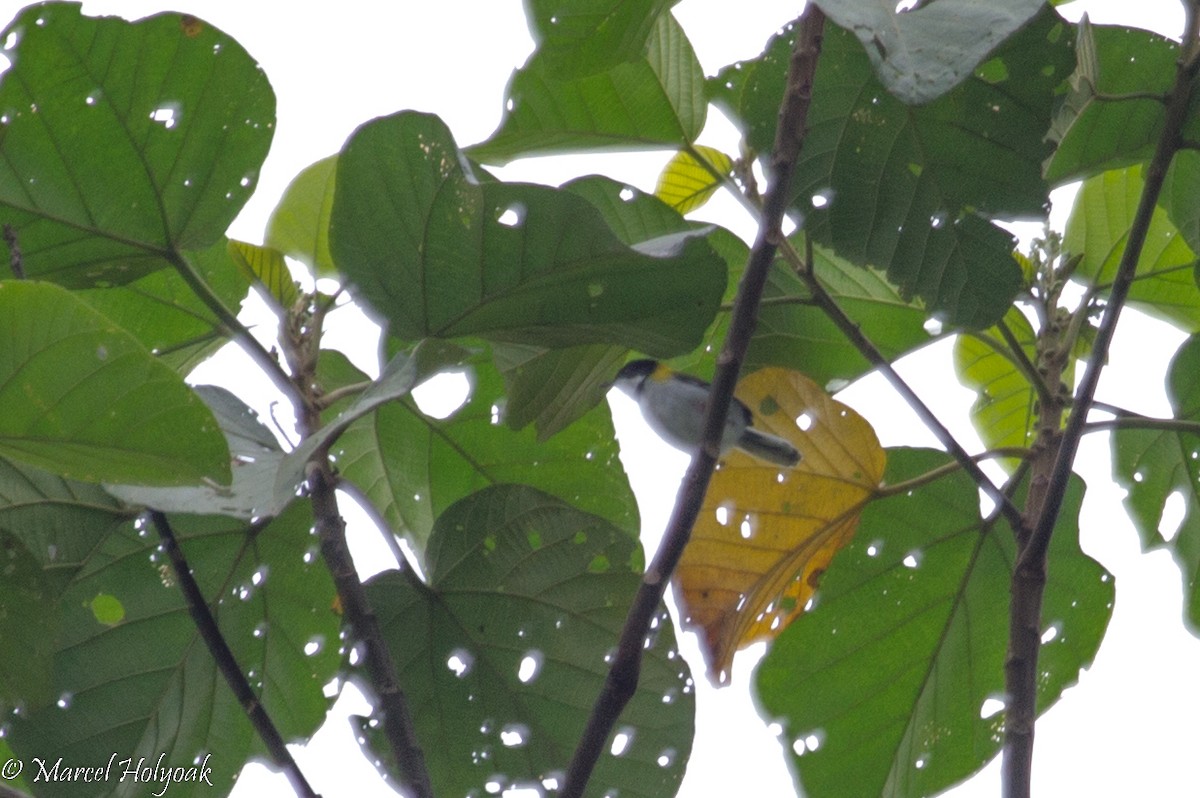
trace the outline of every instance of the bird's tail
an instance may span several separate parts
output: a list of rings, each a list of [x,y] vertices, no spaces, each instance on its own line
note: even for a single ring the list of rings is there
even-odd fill
[[[751,427],[746,427],[737,445],[741,449],[754,456],[777,465],[788,467],[795,466],[801,459],[800,452],[789,442],[779,437],[762,432]]]

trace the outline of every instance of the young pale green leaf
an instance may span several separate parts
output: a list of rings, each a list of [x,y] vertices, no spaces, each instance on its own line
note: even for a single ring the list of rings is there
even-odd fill
[[[242,766],[262,749],[245,716],[202,642],[169,565],[157,549],[158,537],[126,527],[104,539],[90,554],[59,602],[60,626],[54,642],[53,693],[59,704],[33,709],[11,720],[8,739],[14,750],[26,758],[50,751],[67,761],[105,763],[115,750],[119,757],[145,757],[152,765],[162,754],[164,767],[189,767],[207,758],[212,783],[171,783],[169,793],[182,796],[225,795]],[[286,741],[309,737],[325,719],[329,703],[321,689],[335,674],[341,661],[337,643],[341,620],[332,608],[335,594],[328,572],[313,557],[312,519],[305,503],[299,503],[258,533],[227,519],[172,518],[178,538],[227,643]],[[75,783],[49,782],[46,796],[78,796]],[[120,608],[124,613],[106,612],[103,607]]]
[[[394,571],[369,581],[368,594],[395,655],[438,796],[482,793],[488,781],[500,781],[502,789],[561,776],[607,674],[609,656],[639,584],[644,564],[640,545],[621,529],[527,486],[505,485],[484,489],[451,506],[439,518],[428,548],[429,584],[418,588]],[[688,668],[679,655],[665,606],[660,608],[657,625],[648,638],[639,683],[617,730],[622,739],[598,761],[588,794],[645,798],[674,795],[689,757],[693,736],[694,701]],[[379,731],[363,726],[377,752]]]
[[[1083,256],[1075,273],[1077,279],[1100,285],[1110,284],[1125,250],[1143,187],[1143,165],[1101,173],[1086,180],[1077,195],[1064,235],[1064,248],[1070,253]],[[1200,331],[1200,294],[1192,274],[1198,258],[1162,208],[1156,208],[1151,218],[1137,268],[1137,275],[1129,293],[1129,304],[1149,314],[1164,319],[1189,332]]]
[[[733,164],[732,158],[715,148],[698,145],[691,151],[684,150],[673,156],[659,176],[654,195],[680,213],[684,214],[703,206],[721,186],[725,177],[730,174]]]
[[[1026,373],[1015,360],[999,330],[993,328],[980,334],[962,334],[956,339],[954,353],[955,367],[961,382],[978,395],[971,409],[972,422],[987,448],[1026,447],[1034,442],[1037,414],[1037,394]],[[1012,308],[1003,320],[1022,347],[1028,363],[1036,360],[1036,337],[1030,322],[1018,308]],[[1066,384],[1073,384],[1073,379],[1067,375]]]
[[[291,310],[299,298],[299,290],[288,269],[283,255],[280,251],[267,246],[261,246],[235,240],[231,240],[228,245],[230,255],[234,261],[244,272],[249,280],[256,282],[276,304],[279,311]]]
[[[531,423],[536,427],[538,442],[544,442],[587,413],[603,401],[614,377],[626,358],[626,350],[622,347],[595,345],[556,349],[514,344],[496,344],[493,349],[497,366],[504,376],[506,400],[504,411],[505,422],[511,429],[519,431]]]
[[[505,422],[506,404],[500,375],[482,356],[474,361],[469,372],[472,390],[464,405],[444,420],[425,416],[411,401],[391,403],[353,425],[339,438],[332,451],[341,474],[365,493],[393,529],[406,530],[419,549],[424,547],[436,519],[447,507],[472,492],[499,483],[529,484],[577,507],[601,517],[635,538],[639,528],[636,502],[618,456],[618,447],[607,406],[596,406],[560,433],[541,443],[531,427],[516,433]]]
[[[541,153],[599,149],[679,148],[694,141],[704,127],[708,107],[704,95],[704,73],[683,30],[669,13],[661,13],[639,57],[615,63],[605,71],[578,77],[557,71],[554,56],[539,49],[513,77],[507,91],[508,101],[500,127],[489,139],[468,149],[472,157],[488,163],[504,163],[518,157]]]
[[[1048,9],[994,52],[990,60],[954,90],[925,105],[910,108],[892,96],[878,80],[854,35],[828,25],[814,83],[809,129],[796,174],[797,205],[814,240],[855,264],[879,267],[905,296],[921,296],[928,310],[946,324],[985,327],[1001,318],[1020,284],[1020,274],[1011,257],[1013,239],[988,219],[1043,215],[1048,189],[1040,169],[1051,148],[1042,140],[1054,107],[1056,88],[1074,66],[1068,27]],[[732,109],[745,127],[750,145],[759,152],[769,152],[795,30],[789,28],[771,42],[761,58],[723,70],[711,87],[715,100]]]
[[[1139,428],[1134,424],[1116,430],[1111,437],[1114,479],[1128,492],[1125,503],[1146,549],[1168,548],[1183,571],[1185,614],[1194,627],[1200,625],[1200,518],[1200,384],[1200,337],[1192,336],[1176,354],[1169,371],[1168,390],[1176,419],[1194,424],[1192,432],[1185,428]],[[1184,511],[1178,527],[1165,536],[1160,530],[1167,501],[1174,494],[1182,498]]]
[[[647,41],[653,32],[657,18],[679,0],[531,0],[526,6],[530,24],[542,58],[554,73],[575,77],[606,71],[624,62],[637,60],[644,54]]]
[[[358,295],[389,321],[389,332],[401,339],[469,336],[554,347],[602,343],[631,347],[660,357],[693,348],[711,319],[725,285],[725,267],[698,231],[626,245],[615,236],[594,206],[572,192],[528,184],[478,183],[469,172],[448,130],[436,117],[405,112],[369,122],[354,133],[340,157],[331,230],[331,248],[346,277],[356,285]]]
[[[15,38],[11,67],[0,79],[0,220],[15,229],[26,274],[76,287],[126,283],[167,265],[163,256],[174,251],[204,249],[219,239],[251,193],[274,132],[274,96],[265,75],[235,40],[195,17],[168,12],[133,23],[113,17],[82,17],[79,4],[54,2],[29,6],[0,37]]]
[[[1051,183],[1059,184],[1148,160],[1158,140],[1165,117],[1164,98],[1171,85],[1179,55],[1178,43],[1146,30],[1116,26],[1088,25],[1087,60],[1077,66],[1074,91],[1055,116],[1049,137],[1057,144],[1045,167],[1046,177]],[[1193,121],[1188,123],[1189,130],[1198,124]]]
[[[330,276],[337,272],[329,248],[329,224],[333,203],[337,163],[337,156],[329,156],[314,163],[302,170],[290,184],[269,219],[264,244],[281,252],[286,256],[298,259],[318,276]]]
[[[884,0],[814,0],[833,22],[857,36],[882,82],[892,94],[908,105],[919,105],[935,100],[968,78],[990,53],[1031,19],[1044,5],[1043,0],[1012,0],[998,4],[987,0],[940,0],[915,9],[900,11],[895,3]]]
[[[74,292],[107,317],[132,334],[160,360],[185,375],[227,343],[231,334],[176,270],[162,269],[124,285],[80,290]],[[247,296],[251,283],[234,263],[228,250],[228,241],[224,238],[205,250],[183,254],[226,308],[237,309]]]
[[[823,577],[812,607],[777,640],[759,668],[756,685],[765,716],[778,718],[806,795],[823,798],[881,795],[905,798],[936,794],[972,774],[1000,750],[1003,719],[1005,636],[994,632],[1007,628],[1009,587],[1015,555],[1013,532],[980,519],[977,487],[967,476],[960,472],[874,503],[865,510],[855,540],[839,553]],[[1043,616],[1047,619],[1039,660],[1038,711],[1047,710],[1093,659],[1111,613],[1114,590],[1111,575],[1079,549],[1077,517],[1083,494],[1082,482],[1072,481],[1052,542]],[[946,455],[933,451],[894,449],[888,452],[887,483],[898,484],[947,463]]]
[[[136,339],[64,289],[49,283],[10,281],[0,283],[0,383],[0,455],[80,481],[159,485],[195,484],[206,480],[227,485],[231,477],[228,450],[210,411],[172,370],[156,360]]]

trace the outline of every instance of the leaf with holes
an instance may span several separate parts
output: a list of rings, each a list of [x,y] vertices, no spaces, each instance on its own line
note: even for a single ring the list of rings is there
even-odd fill
[[[1143,188],[1143,165],[1108,171],[1084,181],[1076,197],[1064,234],[1064,250],[1082,256],[1075,275],[1097,285],[1110,285],[1125,250]],[[1137,277],[1129,289],[1129,302],[1140,310],[1166,320],[1189,332],[1200,331],[1200,296],[1193,273],[1197,260],[1196,255],[1162,208],[1156,208],[1151,218],[1137,267]]]
[[[1043,215],[1049,188],[1040,171],[1051,147],[1042,140],[1055,105],[1055,89],[1074,67],[1069,29],[1048,9],[999,48],[985,64],[954,90],[923,106],[907,106],[888,93],[875,76],[859,42],[847,31],[828,25],[814,82],[808,134],[795,172],[796,204],[814,241],[855,264],[879,267],[905,296],[921,296],[928,311],[947,324],[986,327],[1002,318],[1019,286],[1020,275],[1011,257],[1013,238],[990,220]],[[770,42],[762,57],[726,68],[709,84],[712,97],[740,119],[751,147],[762,154],[771,150],[795,29],[791,27]]]
[[[683,215],[703,206],[713,195],[731,173],[733,162],[729,156],[714,148],[698,145],[691,151],[682,151],[673,156],[659,176],[654,195]]]
[[[1127,492],[1125,503],[1146,549],[1168,548],[1184,574],[1185,614],[1194,626],[1200,624],[1200,486],[1200,435],[1183,428],[1173,429],[1138,428],[1132,425],[1114,431],[1111,439],[1114,478]],[[1169,371],[1168,390],[1175,418],[1195,424],[1200,419],[1200,338],[1194,336],[1185,342],[1176,354]],[[1178,527],[1164,536],[1160,529],[1171,496],[1180,497],[1184,512]]]
[[[994,633],[1007,628],[1010,580],[1016,555],[1013,531],[980,519],[977,485],[959,469],[930,482],[927,476],[950,462],[945,454],[927,450],[891,449],[885,484],[892,486],[891,495],[866,507],[855,539],[839,553],[824,576],[811,608],[777,639],[758,669],[756,687],[764,716],[778,719],[806,794],[828,798],[880,795],[909,798],[936,794],[971,775],[1001,749],[1006,637]],[[1082,481],[1072,479],[1050,547],[1038,687],[1039,713],[1049,708],[1092,662],[1112,612],[1113,578],[1079,548],[1078,514],[1083,495]]]
[[[532,427],[516,432],[504,423],[504,386],[500,375],[484,356],[470,363],[470,394],[464,405],[444,419],[431,418],[420,411],[411,400],[388,404],[353,425],[339,438],[332,451],[341,474],[365,493],[393,529],[407,531],[419,550],[423,550],[435,520],[447,507],[474,491],[500,483],[528,484],[603,518],[635,538],[639,527],[637,505],[620,461],[608,406],[599,405],[553,437],[541,443]]]
[[[883,474],[885,456],[871,427],[856,412],[836,401],[800,373],[778,369],[762,369],[742,380],[736,394],[754,413],[756,427],[791,441],[800,451],[803,459],[793,469],[782,469],[737,450],[727,454],[714,475],[689,544],[682,557],[676,576],[685,621],[700,627],[711,681],[725,683],[735,651],[753,642],[777,637],[802,611],[834,554],[853,536],[862,507],[872,498]]]
[[[134,338],[66,290],[53,284],[28,281],[0,281],[0,403],[0,455],[80,481],[160,485],[194,484],[207,480],[227,485],[231,477],[228,450],[210,411],[172,370],[152,357]]]
[[[682,28],[668,12],[660,15],[638,57],[622,61],[599,73],[576,76],[556,70],[554,54],[539,48],[522,68],[515,72],[507,90],[506,112],[497,131],[487,140],[468,149],[471,156],[486,163],[502,163],[533,154],[586,149],[677,148],[693,142],[703,129],[707,110],[704,94],[704,72]]]
[[[338,156],[329,156],[314,163],[302,170],[288,186],[268,222],[264,243],[290,257],[298,259],[317,275],[328,277],[337,273],[329,247],[329,222],[332,210]]]
[[[166,257],[177,251],[207,248],[219,239],[251,193],[273,136],[275,95],[261,69],[235,40],[196,18],[171,12],[132,23],[113,17],[82,17],[78,3],[45,3],[27,8],[0,37],[13,36],[12,66],[0,80],[0,221],[14,228],[27,274],[75,287],[125,283],[167,266]]]
[[[444,124],[434,116],[405,112],[366,123],[351,137],[339,159],[331,232],[332,251],[346,277],[355,284],[358,296],[389,321],[389,333],[401,339],[472,336],[555,348],[600,343],[632,347],[656,356],[671,356],[694,346],[713,317],[726,283],[726,267],[704,239],[704,229],[627,244],[617,238],[594,206],[573,192],[529,184],[479,183],[474,178]]]
[[[485,791],[487,782],[497,782],[502,790],[561,778],[606,676],[611,651],[639,585],[644,564],[641,546],[623,530],[527,486],[504,485],[484,489],[451,506],[439,517],[428,547],[428,585],[416,586],[397,572],[388,572],[368,582],[368,595],[395,656],[437,795],[464,795]],[[677,652],[673,629],[665,608],[661,606],[645,650],[639,683],[607,754],[597,764],[588,793],[654,798],[675,794],[689,756],[693,735],[694,698],[687,666]],[[361,726],[376,753],[384,750],[378,727]]]
[[[1010,0],[1001,4],[985,0],[945,0],[902,11],[890,0],[814,0],[832,21],[857,36],[881,80],[891,93],[908,105],[919,105],[936,99],[969,77],[991,51],[1035,16],[1044,4],[1044,0]]]
[[[263,750],[244,714],[203,644],[169,565],[157,549],[157,540],[126,526],[102,540],[90,553],[59,601],[60,619],[51,678],[59,704],[26,712],[11,720],[7,740],[21,756],[61,756],[67,761],[106,763],[114,751],[153,763],[162,754],[164,767],[189,767],[208,757],[211,783],[172,783],[170,793],[184,796],[225,795],[243,764]],[[312,516],[306,503],[297,503],[284,515],[257,531],[227,519],[172,518],[180,543],[224,636],[262,704],[287,742],[305,739],[324,721],[330,702],[321,689],[336,673],[342,659],[338,649],[340,618],[331,609],[335,594],[329,573],[313,558]],[[80,795],[74,782],[50,782],[45,785],[48,796]]]

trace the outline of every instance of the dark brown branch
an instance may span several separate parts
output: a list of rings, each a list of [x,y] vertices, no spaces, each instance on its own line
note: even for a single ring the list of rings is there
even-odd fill
[[[219,670],[257,733],[264,743],[273,764],[284,772],[297,795],[307,798],[316,798],[316,794],[303,775],[275,725],[255,694],[224,638],[165,515],[157,510],[150,510],[148,515],[158,534],[164,551],[170,559],[193,621]]]
[[[433,791],[423,752],[418,741],[407,699],[400,686],[394,662],[350,554],[345,535],[345,523],[339,512],[335,489],[335,479],[331,472],[326,454],[322,451],[311,463],[308,484],[321,551],[326,565],[332,576],[351,635],[352,644],[361,643],[363,663],[372,689],[376,695],[384,731],[402,781],[415,798],[433,798]]]
[[[10,268],[15,279],[22,280],[26,278],[26,275],[23,264],[23,259],[15,231],[9,223],[3,226],[3,239],[9,250],[10,256]]]
[[[809,3],[798,23],[797,37],[790,64],[771,163],[771,183],[765,196],[759,231],[740,285],[724,346],[718,357],[705,419],[703,442],[688,468],[660,546],[643,579],[623,628],[614,659],[568,769],[561,798],[581,798],[595,766],[620,715],[637,688],[646,635],[689,538],[719,455],[719,442],[740,369],[756,322],[758,309],[769,268],[783,239],[782,223],[791,199],[791,179],[806,132],[813,78],[820,50],[825,18],[819,7]]]
[[[1200,46],[1196,0],[1188,5],[1188,19],[1183,40],[1183,53],[1166,106],[1164,123],[1154,154],[1146,169],[1143,190],[1087,365],[1073,402],[1073,410],[1061,438],[1053,464],[1042,485],[1035,474],[1026,511],[1032,522],[1028,539],[1021,547],[1013,578],[1010,617],[1010,642],[1006,673],[1009,703],[1006,715],[1006,737],[1003,767],[1004,791],[1007,798],[1027,798],[1030,794],[1042,601],[1046,580],[1046,554],[1062,506],[1077,451],[1120,314],[1127,299],[1154,210],[1174,154],[1181,148],[1181,131],[1188,116],[1193,84],[1200,66]]]

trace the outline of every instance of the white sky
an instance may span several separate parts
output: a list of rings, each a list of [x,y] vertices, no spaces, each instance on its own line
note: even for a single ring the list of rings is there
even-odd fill
[[[519,0],[352,0],[310,5],[248,0],[196,0],[172,7],[198,15],[234,36],[261,64],[278,94],[278,131],[256,193],[230,231],[233,237],[260,242],[266,219],[287,183],[304,165],[337,151],[355,127],[373,117],[406,108],[439,113],[463,145],[487,138],[499,121],[508,74],[533,50]],[[1092,490],[1083,511],[1084,547],[1117,576],[1118,592],[1114,619],[1095,665],[1038,726],[1035,795],[1195,795],[1195,760],[1200,700],[1192,686],[1200,669],[1200,643],[1182,628],[1180,575],[1167,554],[1141,555],[1117,494],[1099,488],[1109,482],[1107,442],[1096,436],[1085,441],[1079,457]],[[751,657],[738,657],[732,687],[715,693],[707,685],[694,645],[689,655],[698,686],[698,734],[681,797],[728,795],[788,796],[794,794],[782,753],[749,702]],[[795,16],[799,0],[684,1],[675,10],[709,75],[731,61],[757,56],[770,33]],[[1160,376],[1182,336],[1127,314],[1110,362],[1111,376],[1100,385],[1104,399],[1144,412],[1167,414]],[[325,797],[393,795],[362,757],[345,721],[334,717],[308,749],[297,752],[303,769]],[[548,158],[501,170],[501,177],[556,183],[585,172],[602,172],[649,191],[669,153],[641,153],[614,159]],[[641,504],[648,548],[661,533],[685,458],[665,448],[625,456]],[[907,361],[905,372],[969,447],[979,447],[966,416],[972,397],[962,388],[931,379],[951,373],[948,347],[936,344]],[[885,386],[871,381],[851,388],[842,397],[870,419],[886,445],[933,443]],[[1141,25],[1174,34],[1183,18],[1177,0],[1085,1],[1093,21]],[[111,13],[134,19],[165,9],[163,2],[111,0],[84,3],[85,14]],[[290,794],[285,781],[251,765],[233,795]],[[946,794],[957,798],[999,795],[999,772],[995,762],[978,777]],[[747,237],[753,228],[735,203],[726,201],[710,204],[706,214]],[[616,404],[618,432],[624,442],[643,438],[627,405]],[[731,130],[715,117],[702,141],[735,152]],[[237,373],[240,390],[251,384],[240,376],[253,370],[234,356],[222,370]],[[337,710],[366,712],[366,704],[347,692]],[[339,338],[335,329],[330,342],[340,348],[353,346],[353,331]],[[361,350],[360,365],[369,365],[374,349]],[[7,1],[5,19],[22,4]]]

